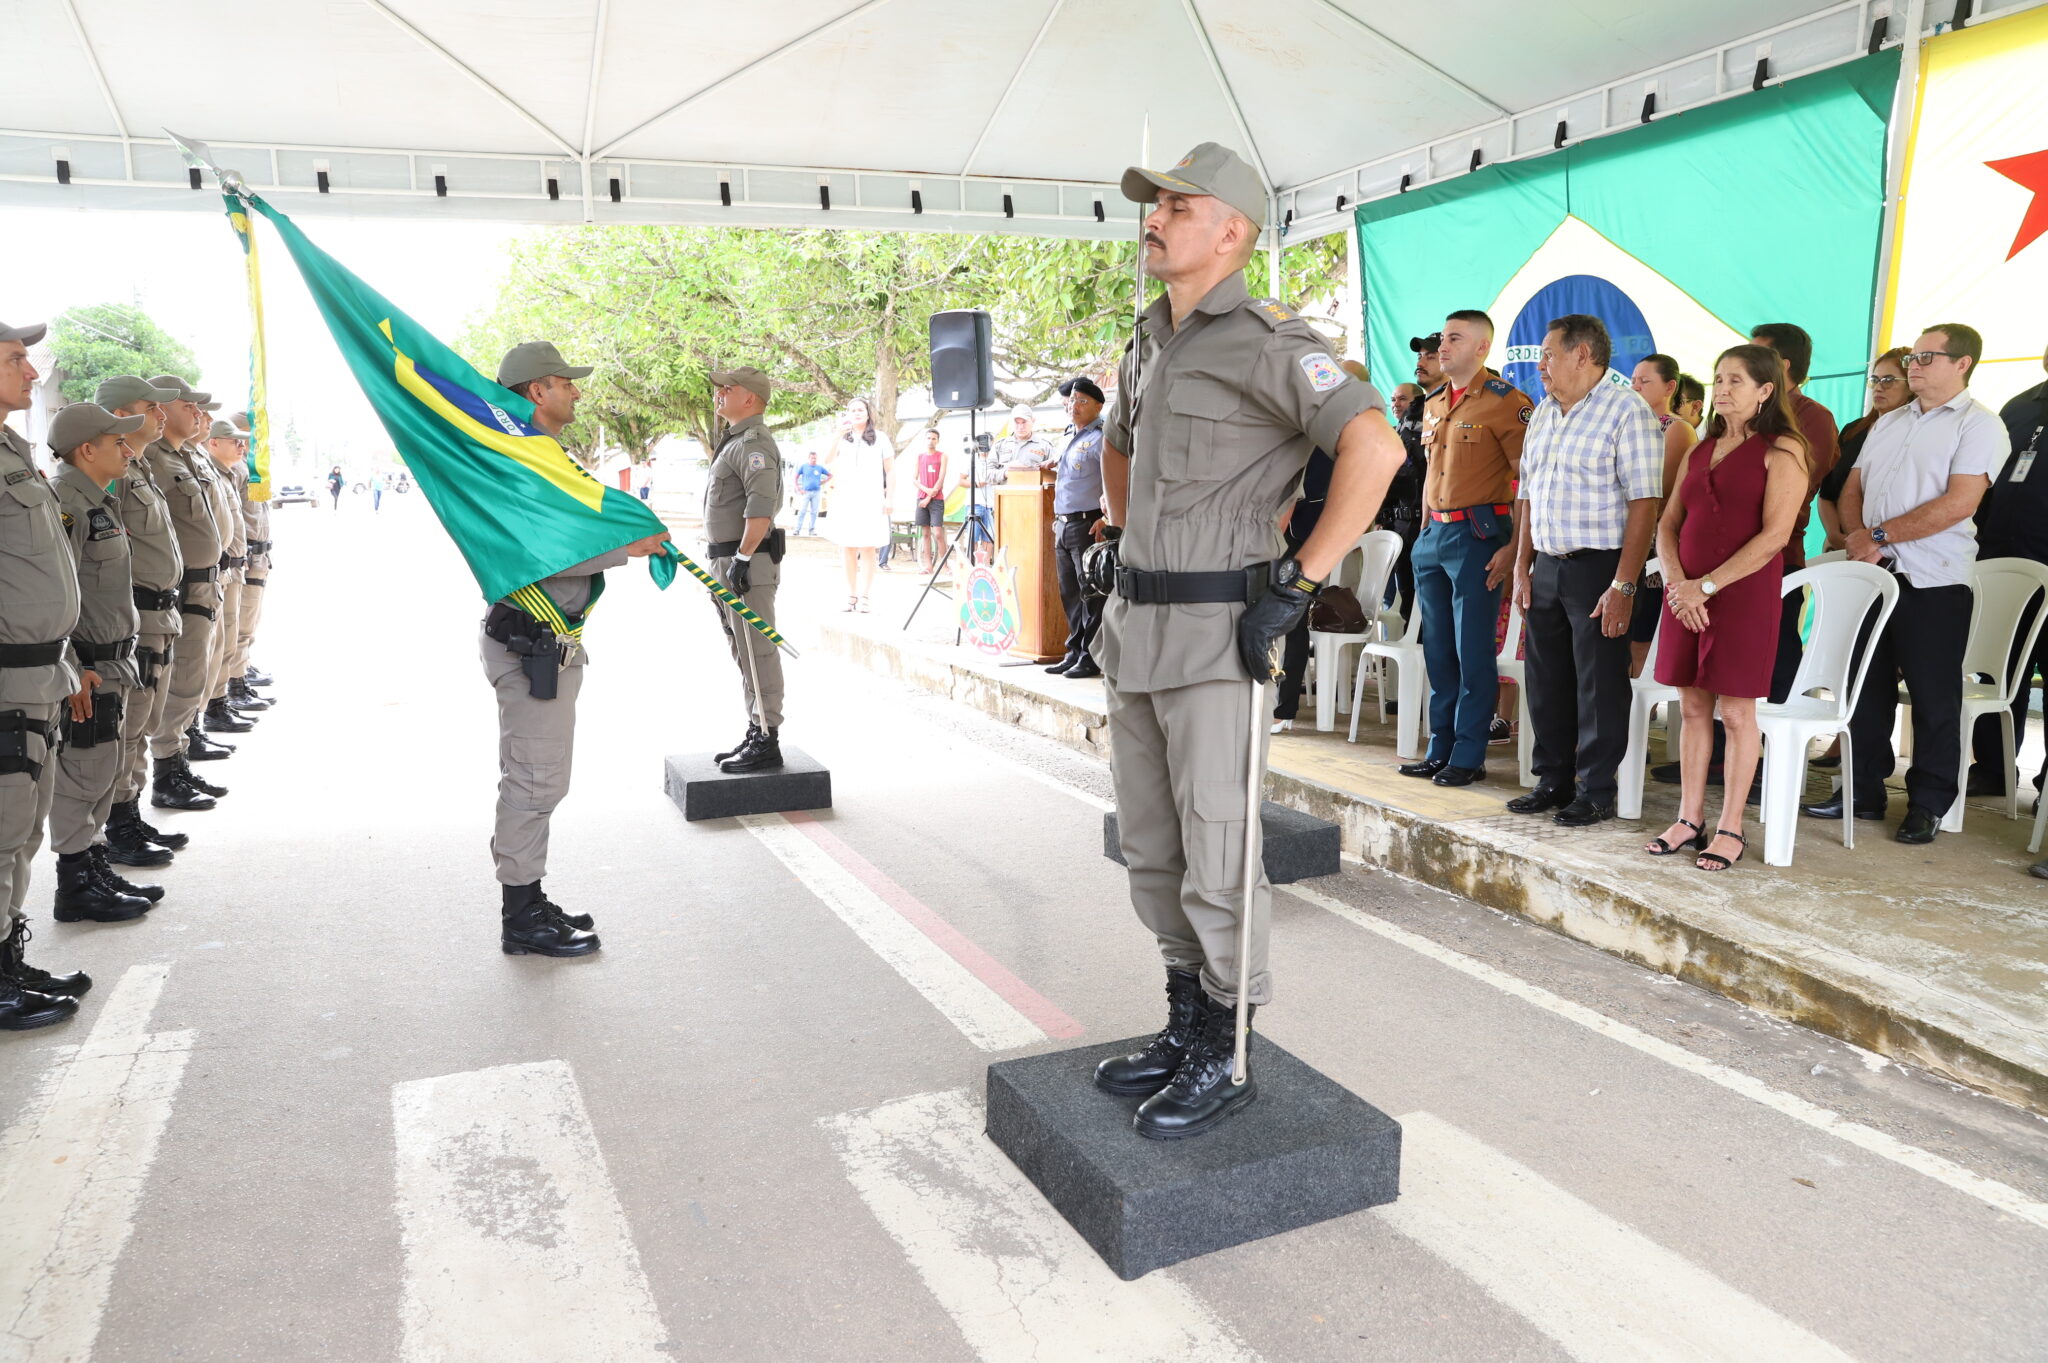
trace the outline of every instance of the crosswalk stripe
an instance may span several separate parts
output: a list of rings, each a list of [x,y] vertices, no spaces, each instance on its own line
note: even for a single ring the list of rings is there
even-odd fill
[[[1126,1284],[1117,1277],[984,1135],[982,1106],[964,1090],[929,1093],[821,1121],[855,1189],[984,1363],[1259,1363],[1256,1355],[1187,1288],[1163,1271]]]
[[[577,1082],[566,1061],[510,1065],[393,1085],[397,1209],[405,1257],[401,1358],[407,1363],[670,1363],[677,1355],[657,1311],[619,1200],[609,1179]]]
[[[1080,1026],[981,952],[931,911],[862,860],[836,856],[833,849],[780,815],[744,816],[739,821],[805,886],[976,1046],[991,1051],[1015,1049],[1082,1033]],[[888,899],[873,886],[878,878],[891,893]]]
[[[149,1033],[146,1027],[165,986],[167,962],[130,967],[114,985],[87,1040],[51,1070],[39,1092],[0,1141],[0,1209],[4,1209],[5,1233],[0,1236],[0,1353],[12,1363],[70,1363],[88,1358],[96,1341],[117,1262],[132,1232],[134,1215],[193,1046],[193,1032]]]
[[[1735,1289],[1685,1258],[1618,1222],[1477,1139],[1427,1112],[1403,1116],[1402,1197],[1379,1213],[1388,1223],[1475,1281],[1489,1295],[1542,1331],[1582,1363],[1849,1363],[1850,1356]]]

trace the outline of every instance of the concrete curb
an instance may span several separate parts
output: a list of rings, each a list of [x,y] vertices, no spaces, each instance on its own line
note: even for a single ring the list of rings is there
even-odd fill
[[[1832,977],[1817,964],[1735,938],[1687,915],[1686,905],[1654,902],[1637,886],[1618,883],[1575,866],[1551,844],[1539,854],[1532,841],[1475,821],[1445,822],[1278,769],[1269,773],[1266,798],[1339,825],[1345,851],[1409,879],[1453,892],[1777,1016],[2048,1116],[2048,1072],[1960,1030],[1919,1018],[1863,980]],[[1098,758],[1108,758],[1106,718],[1085,704],[1045,695],[918,648],[827,624],[819,631],[824,648],[870,671],[897,678]]]

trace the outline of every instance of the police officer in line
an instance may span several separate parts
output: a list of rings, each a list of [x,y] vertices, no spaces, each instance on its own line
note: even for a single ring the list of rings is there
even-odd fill
[[[499,723],[500,783],[491,848],[501,892],[501,949],[507,954],[535,953],[552,957],[585,956],[601,946],[589,915],[567,915],[543,894],[551,814],[567,792],[572,767],[576,701],[582,684],[585,656],[579,639],[584,618],[603,586],[602,572],[656,552],[667,537],[655,535],[565,569],[519,593],[533,608],[510,596],[491,605],[480,629],[480,651],[485,675],[495,691]],[[573,421],[580,392],[575,381],[594,372],[591,366],[569,366],[553,343],[531,342],[513,347],[500,362],[496,381],[535,406],[530,424],[556,438]]]
[[[107,489],[121,478],[131,454],[127,442],[148,424],[142,415],[119,417],[92,402],[65,406],[52,421],[47,442],[60,463],[51,482],[79,582],[82,609],[70,642],[82,678],[62,717],[63,738],[49,819],[50,840],[57,857],[57,882],[53,915],[59,922],[120,922],[142,917],[163,894],[161,887],[133,885],[114,872],[101,836],[111,811],[124,754],[121,740],[123,716],[138,687],[133,654],[140,622],[133,596],[130,541],[119,515],[120,497]]]
[[[236,473],[245,468],[246,447],[231,421],[214,420],[208,429],[205,450],[213,464],[210,490],[217,524],[222,528],[223,549],[219,562],[222,601],[212,643],[207,704],[203,713],[203,728],[209,732],[248,732],[257,722],[230,705],[228,664],[239,636],[244,573],[247,563],[247,532],[242,516],[242,485]]]
[[[219,572],[222,539],[213,513],[210,480],[201,466],[209,461],[190,447],[204,420],[200,405],[212,399],[174,375],[158,375],[148,381],[158,388],[175,388],[181,396],[165,405],[164,435],[146,449],[150,476],[164,497],[183,561],[179,606],[182,629],[172,653],[169,686],[162,718],[148,741],[154,764],[151,803],[156,808],[209,811],[228,790],[194,774],[191,761],[224,759],[232,749],[193,740],[209,684],[213,631],[220,607]]]
[[[1421,439],[1428,455],[1422,502],[1425,521],[1414,549],[1416,607],[1423,619],[1422,640],[1431,689],[1429,749],[1422,760],[1400,766],[1400,773],[1450,787],[1467,785],[1484,776],[1484,758],[1498,698],[1496,635],[1503,585],[1513,576],[1514,538],[1511,517],[1523,435],[1534,409],[1531,399],[1484,367],[1493,337],[1492,319],[1478,310],[1451,313],[1441,333],[1438,354],[1445,381],[1426,402]]]
[[[1250,904],[1241,895],[1248,783],[1258,774],[1247,770],[1250,725],[1264,738],[1263,692],[1246,681],[1270,676],[1272,650],[1307,610],[1314,593],[1369,526],[1403,455],[1376,390],[1341,370],[1317,332],[1274,300],[1247,298],[1243,277],[1267,218],[1268,196],[1255,171],[1233,152],[1206,142],[1169,170],[1128,169],[1121,185],[1127,198],[1157,205],[1144,220],[1145,265],[1167,290],[1143,315],[1105,423],[1104,471],[1109,521],[1121,530],[1112,552],[1120,556],[1095,653],[1106,673],[1113,779],[1133,904],[1160,947],[1167,971],[1168,1024],[1143,1051],[1103,1062],[1095,1082],[1115,1094],[1149,1094],[1134,1118],[1138,1134],[1160,1140],[1197,1135],[1253,1098],[1255,1082],[1231,1083],[1239,979],[1238,924],[1250,914],[1249,1005],[1271,999],[1266,960],[1271,891],[1258,871]],[[1323,515],[1296,557],[1283,557],[1279,520],[1315,447],[1335,451],[1336,465]]]
[[[169,406],[183,395],[178,387],[159,387],[137,376],[117,376],[100,383],[94,402],[117,415],[145,417],[145,425],[126,441],[129,454],[126,469],[114,488],[130,547],[131,594],[139,616],[139,632],[133,659],[138,683],[122,717],[121,755],[114,799],[105,829],[111,861],[134,868],[166,865],[189,842],[188,834],[162,832],[140,817],[140,796],[147,773],[147,742],[161,725],[169,692],[172,653],[186,619],[178,609],[184,565],[168,504],[153,477],[144,451],[165,435]]]
[[[785,537],[772,523],[783,499],[779,449],[763,419],[772,391],[772,380],[759,369],[743,367],[710,374],[717,414],[728,426],[710,465],[705,486],[703,520],[710,570],[769,624],[774,624],[776,594]],[[778,648],[722,604],[713,600],[741,679],[749,718],[746,736],[738,746],[716,756],[722,771],[737,774],[781,767],[779,732],[783,717],[784,681]]]
[[[272,534],[269,500],[250,497],[251,474],[245,463],[238,471],[242,514],[247,536],[248,560],[244,575],[235,649],[228,666],[228,700],[235,709],[246,712],[268,710],[275,701],[259,694],[256,687],[270,685],[271,678],[256,671],[251,660],[253,642],[262,613],[271,566]],[[246,448],[254,448],[253,429],[249,413],[240,411],[231,418]]]
[[[1055,462],[1055,455],[1050,443],[1035,432],[1035,412],[1029,405],[1018,402],[1011,411],[1011,434],[995,443],[989,458],[991,469],[990,483],[999,484],[1005,482],[1009,471],[1048,468]]]
[[[23,913],[32,859],[40,846],[55,786],[59,719],[79,682],[67,642],[79,619],[79,587],[55,496],[36,467],[29,444],[12,430],[0,425],[0,901],[8,913],[8,932],[0,948],[0,1030],[28,1030],[72,1017],[91,982],[84,974],[54,975],[27,964],[24,949],[30,936]],[[26,352],[46,334],[44,324],[12,327],[0,321],[0,421],[30,407],[37,374]]]
[[[1084,375],[1063,381],[1058,388],[1066,403],[1073,428],[1055,460],[1054,541],[1056,576],[1068,627],[1062,660],[1043,669],[1050,673],[1085,680],[1103,675],[1091,652],[1100,624],[1103,598],[1087,591],[1083,579],[1084,552],[1101,538],[1103,484],[1101,462],[1103,440],[1102,411],[1105,399],[1100,387]]]

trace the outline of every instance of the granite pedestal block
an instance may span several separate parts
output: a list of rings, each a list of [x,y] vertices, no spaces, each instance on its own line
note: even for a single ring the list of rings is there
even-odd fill
[[[1338,825],[1267,800],[1260,809],[1263,841],[1262,859],[1269,883],[1286,884],[1315,877],[1338,874],[1341,869],[1341,833]],[[1121,851],[1116,810],[1104,814],[1104,855],[1119,864],[1127,864]]]
[[[801,751],[785,743],[781,749],[784,761],[779,769],[737,775],[721,772],[711,754],[670,755],[665,761],[665,792],[690,821],[754,814],[823,809],[832,807],[830,771]]]
[[[1193,1257],[1394,1201],[1398,1195],[1401,1130],[1398,1123],[1269,1041],[1254,1035],[1251,1070],[1259,1091],[1253,1102],[1199,1137],[1163,1143],[1137,1136],[1131,1121],[1142,1098],[1113,1096],[1096,1088],[1091,1077],[1099,1060],[1143,1049],[1145,1037],[991,1064],[987,1080],[987,1134],[1124,1281]]]

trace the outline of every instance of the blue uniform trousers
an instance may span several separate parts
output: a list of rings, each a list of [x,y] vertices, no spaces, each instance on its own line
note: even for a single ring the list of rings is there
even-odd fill
[[[1421,639],[1431,689],[1429,758],[1461,767],[1482,766],[1498,693],[1496,630],[1504,587],[1486,587],[1487,562],[1512,539],[1510,517],[1500,517],[1498,534],[1484,538],[1475,537],[1471,520],[1445,523],[1427,519],[1414,546],[1415,606],[1423,614]]]

